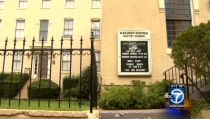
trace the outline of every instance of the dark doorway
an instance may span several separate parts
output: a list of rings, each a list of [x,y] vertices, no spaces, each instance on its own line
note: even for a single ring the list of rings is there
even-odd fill
[[[46,79],[48,74],[48,56],[42,55],[42,57],[41,56],[39,60],[40,60],[40,62],[39,62],[39,66],[41,66],[41,77],[42,79]],[[42,62],[41,62],[41,59],[42,59]],[[40,77],[40,74],[39,74]],[[42,66],[41,66],[42,65]]]

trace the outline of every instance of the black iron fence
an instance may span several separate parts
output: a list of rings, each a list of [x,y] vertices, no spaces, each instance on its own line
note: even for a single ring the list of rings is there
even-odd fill
[[[35,45],[35,38],[33,38],[31,48],[26,48],[26,41],[25,37],[22,43],[22,48],[18,47],[17,49],[17,41],[15,37],[13,48],[8,49],[8,37],[6,40],[4,49],[0,49],[0,61],[2,61],[2,66],[0,63],[2,70],[0,76],[0,105],[3,105],[3,100],[8,100],[10,106],[12,105],[11,100],[18,100],[20,106],[22,101],[28,101],[28,106],[31,107],[31,101],[37,101],[38,106],[40,107],[42,101],[48,101],[48,107],[52,106],[51,105],[51,101],[58,101],[58,107],[60,107],[62,101],[68,101],[69,107],[70,109],[72,104],[71,102],[74,101],[78,102],[79,109],[83,106],[83,102],[87,102],[90,107],[90,111],[92,114],[92,109],[97,106],[98,92],[97,90],[98,88],[97,71],[95,55],[94,42],[93,33],[91,33],[91,48],[83,48],[83,39],[81,36],[80,43],[80,48],[73,48],[73,38],[64,41],[62,37],[60,43],[60,48],[54,48],[54,39],[52,36],[51,42],[51,46],[46,47],[44,39],[42,39],[41,46]],[[69,89],[67,92],[63,92],[63,88],[64,77],[68,77],[67,79],[69,83],[67,87]],[[89,56],[90,61],[89,64],[84,64],[83,61],[84,56]],[[90,65],[87,71],[88,73],[83,73],[84,65]],[[74,88],[75,93],[71,91],[73,85],[77,85]],[[74,75],[77,75],[78,80],[76,80],[77,84],[75,84],[75,79]],[[24,90],[27,90],[27,94],[23,95]],[[67,94],[68,92],[68,96],[64,98],[64,93]],[[85,84],[88,88],[84,89],[83,88]],[[69,44],[67,48],[63,46]],[[83,75],[87,76],[83,80]],[[75,69],[74,66],[79,66]],[[73,59],[78,56],[76,60]],[[88,59],[86,57],[85,61]]]
[[[165,76],[165,80],[174,80],[172,81],[176,84],[185,84],[185,88],[186,96],[185,94],[186,99],[190,99],[189,96],[195,92],[199,92],[199,93],[206,101],[209,105],[210,107],[210,103],[207,100],[207,96],[206,98],[200,89],[205,86],[209,85],[210,81],[210,76],[207,74],[210,74],[209,70],[206,74],[208,75],[199,76],[201,77],[196,76],[194,69],[191,66],[185,65],[183,69],[177,68],[179,67],[174,66],[167,70],[163,73]]]

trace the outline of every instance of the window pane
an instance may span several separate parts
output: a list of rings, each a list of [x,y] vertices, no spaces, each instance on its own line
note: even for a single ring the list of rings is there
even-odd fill
[[[47,41],[48,36],[48,32],[41,31],[40,34],[40,42],[44,37],[44,41]]]
[[[100,30],[100,21],[92,21],[92,23],[91,28],[94,29]]]
[[[100,0],[92,0],[92,7],[100,7]]]
[[[48,26],[49,22],[48,20],[44,20],[42,21],[41,21],[40,25],[41,25],[40,29],[43,30],[49,31],[48,30]]]
[[[67,0],[66,3],[66,7],[74,7],[74,0]]]
[[[27,0],[20,0],[19,4],[19,8],[26,8],[27,4]]]
[[[96,63],[97,68],[97,72],[100,72],[100,63]]]
[[[97,59],[95,60],[100,62],[100,52],[96,52],[95,54],[96,58]]]
[[[73,29],[73,20],[65,20],[65,21],[64,25],[65,23],[64,28],[67,29]]]
[[[63,71],[67,71],[70,70],[70,62],[63,62],[62,69]]]
[[[0,9],[3,9],[4,7],[4,1],[2,1],[4,0],[0,1]]]

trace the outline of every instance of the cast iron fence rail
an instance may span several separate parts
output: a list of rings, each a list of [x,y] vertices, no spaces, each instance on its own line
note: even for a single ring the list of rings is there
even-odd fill
[[[64,41],[62,36],[60,43],[60,48],[54,48],[54,40],[53,36],[51,40],[51,44],[50,48],[44,48],[44,37],[42,40],[41,48],[39,49],[35,48],[35,39],[34,37],[32,41],[32,45],[31,49],[25,49],[26,44],[26,39],[24,38],[23,42],[22,49],[16,49],[17,41],[15,37],[14,42],[13,49],[7,49],[8,42],[8,38],[6,38],[5,45],[4,49],[0,49],[0,57],[3,57],[3,61],[1,77],[0,84],[0,107],[2,103],[2,100],[7,99],[9,100],[9,107],[11,104],[11,100],[19,100],[19,107],[21,104],[21,100],[28,100],[28,106],[31,106],[31,101],[35,100],[38,101],[38,107],[40,107],[40,101],[44,100],[49,101],[48,106],[49,108],[50,106],[50,102],[53,101],[58,101],[58,105],[60,109],[61,103],[61,101],[69,101],[69,109],[71,106],[71,101],[79,101],[79,107],[81,108],[82,101],[89,101],[90,103],[90,111],[92,114],[92,109],[97,106],[97,88],[98,84],[97,77],[97,71],[95,55],[94,44],[93,31],[91,34],[91,48],[83,48],[83,39],[81,36],[80,43],[80,48],[72,48],[73,42],[72,36],[68,43],[65,39],[65,44],[69,43],[69,47],[67,48],[63,48]],[[58,71],[59,77],[59,82],[58,84],[60,89],[62,89],[61,87],[61,83],[62,77],[61,79],[62,69],[62,56],[66,55],[70,55],[70,60],[69,75],[70,79],[69,88],[69,90],[71,86],[72,70],[72,61],[73,61],[72,57],[78,55],[80,60],[79,63],[80,66],[79,71],[79,83],[80,81],[79,88],[79,96],[80,98],[77,100],[72,100],[71,97],[71,91],[69,91],[69,99],[65,100],[61,99],[61,90],[59,92],[59,96],[58,99],[40,99],[41,84],[42,76],[42,68],[39,69],[37,73],[39,76],[39,98],[37,99],[22,99],[21,96],[21,92],[23,76],[24,72],[29,74],[29,97],[31,97],[31,84],[33,83],[32,79],[33,73],[34,60],[36,61],[35,57],[36,55],[40,55],[41,57],[40,64],[41,68],[43,63],[42,56],[50,56],[49,63],[50,67],[49,71],[47,70],[49,73],[48,77],[49,81],[49,91],[51,90],[52,72],[53,57],[56,56],[60,56],[59,67]],[[84,55],[90,55],[91,57],[91,62],[90,60],[91,67],[91,71],[90,90],[89,95],[90,93],[90,99],[81,99],[81,88],[82,84],[81,85],[82,77],[82,68],[83,64],[82,59]],[[12,98],[11,98],[13,79],[13,75],[15,74],[14,67],[14,61],[15,56],[19,56],[17,55],[21,56],[20,77],[20,92],[18,93],[19,97],[18,99]],[[4,98],[3,95],[3,86],[5,78],[4,76],[6,68],[5,67],[5,63],[9,61],[5,58],[9,56],[12,56],[12,62],[10,89],[9,98]],[[24,57],[28,57],[32,60],[29,62],[23,62],[25,61]],[[30,67],[25,67],[25,71],[24,68],[24,63],[30,63]],[[22,52],[20,53],[15,53],[17,52]],[[49,53],[44,53],[47,52]]]

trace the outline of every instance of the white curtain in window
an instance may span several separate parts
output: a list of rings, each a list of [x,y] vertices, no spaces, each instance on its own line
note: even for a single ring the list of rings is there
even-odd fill
[[[100,21],[92,21],[91,26],[91,28],[96,30],[100,30]]]
[[[66,0],[66,7],[74,7],[74,0]]]
[[[25,21],[23,20],[19,20],[17,21],[16,30],[16,37],[19,38],[23,38],[24,37],[24,33]]]
[[[27,0],[20,0],[19,3],[19,8],[26,8],[27,6]]]
[[[48,8],[49,8],[51,3],[51,0],[43,0],[43,6],[41,7]]]
[[[100,61],[100,53],[98,52],[95,53],[96,59],[96,61]]]
[[[20,71],[21,69],[21,64],[22,54],[21,56],[22,52],[18,52],[16,53],[15,53],[14,57],[13,70],[16,71]]]
[[[63,55],[62,62],[63,60],[62,64],[63,62],[62,69],[64,71],[68,71],[70,68],[70,53],[68,52],[64,52]]]
[[[0,0],[0,9],[3,9],[4,7],[4,0]]]
[[[65,20],[64,27],[64,38],[70,38],[73,34],[73,20]]]
[[[100,0],[92,0],[92,7],[100,7],[101,5],[101,4]]]

